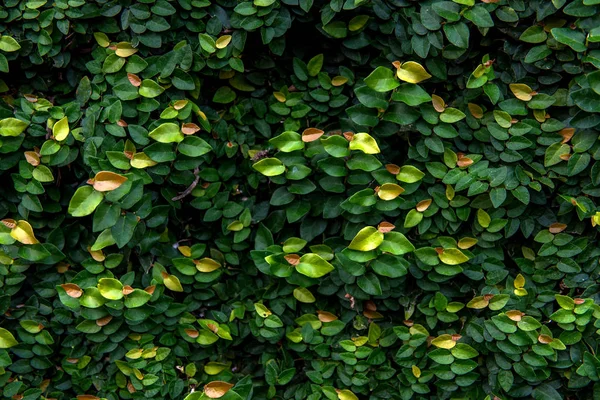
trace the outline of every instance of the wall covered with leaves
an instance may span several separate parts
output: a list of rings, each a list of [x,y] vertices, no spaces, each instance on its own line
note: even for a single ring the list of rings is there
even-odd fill
[[[598,226],[600,222],[600,0],[239,0],[2,0],[0,6],[0,398],[20,400],[51,399],[298,399],[590,399],[600,397],[600,304]]]

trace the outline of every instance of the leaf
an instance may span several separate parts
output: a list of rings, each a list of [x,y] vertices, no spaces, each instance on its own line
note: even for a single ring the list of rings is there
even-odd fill
[[[0,349],[5,349],[10,348],[17,345],[18,343],[17,341],[12,334],[12,333],[7,330],[3,328],[0,328]]]
[[[0,120],[0,136],[8,137],[12,137],[19,136],[29,125],[29,123],[15,118],[10,117]]]
[[[232,36],[230,35],[223,35],[216,40],[215,47],[218,49],[222,49],[228,46],[232,39]]]
[[[318,140],[324,133],[324,131],[320,129],[314,128],[308,128],[303,131],[302,136],[302,141],[305,142],[312,142]]]
[[[266,158],[259,161],[252,165],[253,168],[262,174],[269,177],[283,174],[285,171],[285,167],[279,159],[275,158]]]
[[[399,172],[396,177],[399,181],[407,183],[415,183],[421,180],[425,175],[424,173],[415,167],[410,165],[405,165],[401,167]]]
[[[311,58],[307,64],[307,68],[309,76],[317,76],[317,74],[321,71],[323,64],[324,60],[324,56],[323,54],[319,54]]]
[[[19,220],[11,231],[10,236],[19,242],[27,245],[40,243],[37,239],[34,234],[32,226],[25,220]]]
[[[452,335],[448,334],[443,334],[431,340],[431,344],[432,344],[438,348],[445,349],[453,349],[456,345],[457,344],[455,340],[453,340]]]
[[[227,104],[234,101],[237,97],[235,91],[234,91],[230,88],[226,86],[222,86],[216,91],[213,97],[213,102],[221,104]]]
[[[170,290],[176,292],[183,292],[183,288],[177,276],[173,275],[168,275],[167,273],[167,277],[163,277],[163,282],[166,287]]]
[[[79,187],[69,202],[68,213],[75,217],[81,217],[89,215],[93,212],[102,201],[104,197],[102,193],[95,190],[90,186]]]
[[[381,152],[375,139],[367,133],[357,133],[353,135],[348,148],[351,150],[359,150],[366,154],[377,154]]]
[[[376,249],[382,243],[384,239],[384,234],[378,231],[377,228],[369,226],[361,229],[355,236],[352,240],[348,247],[350,249],[364,252]]]
[[[399,79],[403,81],[415,84],[428,79],[432,77],[425,69],[422,65],[416,62],[412,61],[407,61],[409,62],[402,63],[398,69],[396,74]]]
[[[445,264],[450,265],[458,265],[463,263],[469,260],[467,256],[458,249],[452,248],[444,249],[439,255],[440,260]]]
[[[103,297],[110,300],[120,300],[123,296],[123,286],[121,282],[115,279],[111,278],[101,278],[98,282],[98,289]]]
[[[477,220],[480,225],[484,228],[488,228],[489,227],[491,222],[491,218],[488,213],[484,210],[482,209],[478,209],[477,214]]]
[[[117,56],[122,57],[124,58],[129,57],[136,53],[137,53],[138,49],[134,48],[130,43],[126,42],[121,42],[116,45],[116,50],[115,52]]]
[[[528,85],[524,84],[518,84],[514,83],[516,84],[511,84],[509,85],[510,89],[515,96],[517,98],[520,100],[527,101],[531,100],[533,96],[533,91]]]
[[[154,81],[150,79],[144,79],[141,84],[139,88],[139,94],[144,97],[149,98],[153,98],[158,96],[164,92],[164,88]]]
[[[393,72],[391,69],[379,66],[368,76],[364,80],[368,87],[378,92],[387,92],[394,89],[401,84],[396,80]]]
[[[312,293],[307,289],[303,287],[298,287],[294,289],[293,294],[294,298],[303,303],[313,303],[317,300],[316,299]]]
[[[163,123],[148,134],[148,136],[157,141],[161,143],[178,143],[184,140],[184,136],[180,129],[178,125],[174,123]]]
[[[442,122],[449,123],[454,123],[459,121],[465,118],[466,116],[463,112],[457,109],[451,107],[447,107],[440,115],[440,119]]]
[[[67,117],[64,117],[55,123],[52,129],[53,135],[55,140],[60,141],[62,141],[66,139],[70,131]]]
[[[299,263],[296,267],[296,269],[298,272],[311,278],[317,278],[321,277],[334,270],[334,267],[320,256],[317,254],[309,253],[302,256]]]
[[[110,41],[108,37],[105,33],[99,32],[94,32],[93,35],[98,45],[104,48],[108,47],[110,45]]]
[[[404,224],[404,228],[408,229],[418,225],[423,219],[423,214],[415,209],[411,209],[408,213],[405,218]]]
[[[221,264],[217,261],[210,258],[203,258],[203,259],[196,261],[194,261],[196,268],[199,272],[208,273],[212,272],[220,268],[221,268]]]
[[[400,101],[410,106],[417,106],[427,102],[432,101],[432,97],[424,90],[418,85],[409,83],[404,83],[399,86],[397,91],[393,94],[392,99],[395,101]]]
[[[220,398],[224,396],[234,385],[230,383],[222,381],[213,381],[204,386],[204,392],[207,397],[212,398]]]
[[[141,169],[153,166],[157,164],[156,162],[151,159],[145,153],[141,152],[134,154],[132,159],[131,160],[131,166],[135,168]]]
[[[1,35],[3,36],[0,36],[0,50],[7,52],[12,52],[17,51],[22,48],[21,47],[17,41],[13,38],[9,36],[5,35]]]
[[[570,148],[567,144],[561,143],[554,143],[547,148],[545,153],[544,160],[544,166],[549,167],[555,165],[559,163],[563,160],[561,157],[570,153]]]
[[[304,149],[304,142],[301,135],[295,132],[291,131],[286,131],[281,134],[269,140],[269,143],[276,147],[279,150],[283,152],[292,152],[298,150]]]
[[[124,183],[129,179],[124,176],[108,171],[101,171],[96,174],[93,180],[93,188],[100,192],[112,191],[120,187]]]
[[[67,295],[73,298],[78,298],[82,296],[83,292],[83,291],[78,285],[71,283],[65,283],[67,284],[62,284],[60,285],[65,291]]]
[[[390,183],[386,183],[381,186],[377,192],[377,196],[381,199],[387,201],[392,200],[396,198],[405,191],[403,188],[396,184]]]
[[[581,32],[567,28],[553,28],[550,32],[555,39],[560,43],[564,44],[568,46],[572,49],[577,52],[583,52],[587,50],[585,43],[586,36]]]

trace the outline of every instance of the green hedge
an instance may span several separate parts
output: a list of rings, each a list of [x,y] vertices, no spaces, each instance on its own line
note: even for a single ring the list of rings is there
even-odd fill
[[[19,400],[52,399],[300,399],[590,399],[599,397],[600,251],[598,235],[600,184],[600,0],[330,0],[135,0],[2,0],[0,12],[0,398]]]

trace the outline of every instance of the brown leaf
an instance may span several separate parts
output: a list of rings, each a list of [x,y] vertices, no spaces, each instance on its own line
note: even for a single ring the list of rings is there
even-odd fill
[[[470,112],[474,118],[481,119],[483,116],[483,110],[479,105],[472,103],[468,103],[468,105],[467,105]]]
[[[184,329],[185,333],[190,337],[195,339],[196,338],[199,336],[199,332],[197,330],[193,329]]]
[[[349,141],[353,141],[352,140],[354,136],[354,133],[352,132],[345,132],[342,134],[345,139]]]
[[[102,192],[111,191],[116,189],[120,187],[124,183],[129,179],[126,177],[110,171],[100,171],[95,175],[93,186],[95,190]]]
[[[16,221],[12,219],[4,219],[0,221],[0,222],[8,228],[10,229],[14,229],[17,225],[17,221]]]
[[[129,285],[125,285],[122,290],[123,295],[127,295],[130,294],[135,290]]]
[[[378,226],[378,231],[385,234],[395,229],[395,225],[385,221],[382,221]]]
[[[562,130],[558,132],[563,138],[564,139],[560,142],[563,143],[567,143],[573,136],[575,132],[575,128],[563,128]]]
[[[458,158],[457,165],[461,168],[465,168],[473,164],[473,160],[468,157],[463,157],[465,156]]]
[[[372,311],[376,311],[377,310],[377,306],[376,305],[373,301],[369,300],[368,300],[363,304],[364,309]]]
[[[574,304],[579,305],[583,304],[585,301],[585,300],[580,298],[576,298],[572,301],[574,301]]]
[[[483,296],[484,300],[488,301],[492,299],[494,296],[494,294],[486,294]]]
[[[370,319],[379,319],[383,318],[383,315],[380,313],[376,311],[366,310],[364,310],[363,313],[364,316]]]
[[[40,159],[39,155],[35,152],[31,151],[24,152],[24,153],[26,160],[30,165],[34,166],[38,166],[40,163]]]
[[[38,97],[32,94],[26,94],[22,95],[26,98],[26,100],[32,103],[36,103],[38,101]]]
[[[455,341],[455,342],[461,339],[463,337],[459,334],[452,334],[451,336],[453,341]]]
[[[106,258],[102,250],[94,251],[91,250],[91,248],[88,248],[88,251],[94,260],[98,262],[103,262],[105,259]]]
[[[562,154],[561,156],[560,154],[560,159],[566,161],[568,161],[571,157],[573,155],[569,154]]]
[[[330,312],[318,310],[317,312],[318,316],[318,319],[322,322],[331,322],[338,319],[338,317]]]
[[[65,283],[67,284],[62,284],[60,285],[70,297],[74,298],[78,298],[82,296],[83,292],[83,291],[78,285],[71,283]]]
[[[398,165],[394,164],[388,164],[386,165],[385,166],[386,170],[393,175],[398,175],[400,171],[400,167]]]
[[[513,321],[517,322],[521,321],[522,318],[525,314],[522,312],[518,310],[511,310],[506,312],[507,317]]]
[[[308,143],[308,142],[312,142],[318,140],[324,133],[324,131],[320,129],[316,128],[308,128],[303,131],[302,136],[302,141]]]
[[[104,317],[97,320],[96,319],[96,324],[101,327],[102,327],[108,324],[113,318],[111,315]]]
[[[543,334],[540,334],[538,337],[538,341],[543,344],[548,344],[552,342],[553,340],[553,338],[551,336]]]
[[[77,400],[100,400],[100,398],[96,396],[84,394],[85,395],[79,395],[77,396]]]
[[[204,386],[204,392],[207,397],[212,398],[219,398],[225,395],[234,385],[230,383],[222,381],[213,381]]]
[[[127,127],[128,125],[128,123],[122,119],[120,119],[117,121],[117,125],[121,127]]]
[[[133,86],[137,87],[141,86],[141,80],[137,75],[130,73],[128,73],[127,76],[129,81]]]
[[[76,364],[79,360],[79,358],[67,358],[66,361],[72,364]]]
[[[156,286],[157,285],[152,285],[148,287],[143,290],[150,294],[152,295],[154,293]]]
[[[427,200],[423,200],[418,203],[417,203],[416,207],[417,211],[422,212],[426,211],[428,209],[432,202],[432,199],[425,199]]]
[[[567,225],[563,223],[558,223],[558,222],[550,225],[549,229],[550,233],[556,234],[561,232],[565,230],[567,227]]]
[[[287,254],[289,255],[285,255],[284,257],[289,264],[295,266],[299,264],[300,260],[300,256],[296,254]]]
[[[219,330],[219,326],[215,324],[211,323],[208,323],[207,326],[212,332],[217,333]]]
[[[193,123],[184,123],[181,128],[181,132],[185,135],[191,135],[201,130],[201,129],[197,124]]]

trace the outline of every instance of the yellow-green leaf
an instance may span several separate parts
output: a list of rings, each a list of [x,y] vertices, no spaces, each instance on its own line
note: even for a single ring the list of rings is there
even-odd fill
[[[228,46],[232,39],[232,36],[230,35],[223,35],[216,40],[216,48],[218,49],[222,49]]]
[[[491,222],[491,218],[487,212],[482,209],[478,209],[477,214],[477,219],[479,224],[484,228],[488,228]]]
[[[439,336],[432,340],[431,344],[439,348],[447,349],[451,349],[456,346],[456,341],[452,340],[452,335],[448,334],[443,334]]]
[[[105,48],[109,46],[110,45],[110,41],[107,35],[101,32],[95,32],[93,35],[96,41],[100,46]]]
[[[486,308],[489,304],[489,300],[487,299],[483,296],[477,296],[467,303],[467,307],[469,308],[476,309],[481,309]]]
[[[24,220],[19,220],[16,224],[16,226],[11,230],[10,235],[13,238],[23,244],[35,244],[39,243],[34,234],[32,226],[28,222]]]
[[[409,61],[408,62],[402,63],[397,70],[397,77],[401,80],[407,82],[416,84],[427,79],[431,78],[431,76],[420,63]]]
[[[356,133],[352,138],[350,142],[349,149],[352,150],[359,150],[367,154],[377,154],[381,152],[375,139],[367,133]]]
[[[348,248],[352,250],[364,251],[368,251],[376,249],[383,242],[384,238],[384,234],[378,231],[377,228],[369,226],[362,229],[358,232],[351,242]]]
[[[445,249],[439,254],[439,258],[444,264],[451,265],[458,265],[463,263],[469,260],[467,256],[458,249],[454,248],[448,248],[450,249]]]
[[[183,288],[177,276],[172,275],[168,275],[168,276],[163,278],[164,285],[169,289],[172,291],[177,292],[183,292]]]
[[[10,348],[17,345],[18,343],[17,341],[12,334],[12,333],[7,330],[3,328],[0,328],[0,349],[5,349]]]
[[[52,130],[54,138],[58,141],[62,141],[66,139],[70,131],[67,117],[65,116],[53,125]]]
[[[515,96],[517,98],[524,101],[529,101],[532,99],[534,91],[527,85],[525,84],[520,84],[514,83],[509,85],[509,87],[512,92]]]
[[[117,44],[116,49],[116,55],[120,57],[125,58],[137,53],[138,49],[133,47],[130,43],[126,42],[121,42]]]
[[[293,296],[299,301],[303,303],[313,303],[317,300],[316,299],[312,293],[307,289],[303,287],[296,287],[293,292]]]
[[[396,184],[390,183],[386,183],[381,185],[377,193],[378,197],[383,200],[388,201],[394,199],[404,192],[404,189],[400,186]]]

